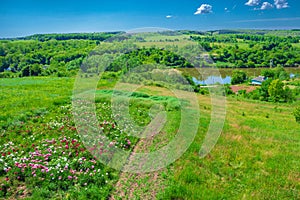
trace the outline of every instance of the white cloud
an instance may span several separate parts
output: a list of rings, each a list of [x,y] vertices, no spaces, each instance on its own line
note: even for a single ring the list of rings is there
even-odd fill
[[[249,1],[245,3],[245,5],[250,6],[256,6],[260,4],[260,0],[247,0]]]
[[[223,9],[225,10],[224,11],[227,13],[231,12],[230,11],[227,7]]]
[[[205,14],[212,13],[212,6],[208,4],[202,4],[197,10],[194,14],[197,15],[201,14]]]
[[[167,15],[166,18],[169,19],[173,17],[172,15]]]
[[[288,2],[285,0],[274,0],[274,4],[278,10],[279,9],[288,8],[289,6],[288,7]]]
[[[274,7],[271,3],[267,2],[263,2],[262,6],[261,6],[260,10],[266,10],[274,8]]]

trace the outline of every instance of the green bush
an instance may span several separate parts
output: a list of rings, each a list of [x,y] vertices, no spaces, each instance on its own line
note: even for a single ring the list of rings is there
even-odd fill
[[[293,113],[295,117],[296,122],[300,123],[300,107],[297,107]]]
[[[239,84],[245,82],[247,80],[247,76],[245,72],[241,70],[234,70],[232,76],[231,84]]]
[[[230,95],[234,94],[234,93],[231,88],[229,84],[226,84],[224,85],[225,89],[226,95]]]
[[[295,98],[292,90],[288,87],[284,87],[284,86],[283,82],[278,79],[276,79],[271,82],[268,88],[269,100],[269,101],[276,102],[291,102],[295,100]]]
[[[13,73],[9,71],[5,71],[5,72],[0,73],[0,78],[11,78],[15,77],[16,74]]]

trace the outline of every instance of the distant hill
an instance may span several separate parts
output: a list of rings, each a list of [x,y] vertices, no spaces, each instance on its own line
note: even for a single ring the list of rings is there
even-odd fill
[[[0,40],[29,40],[48,41],[53,39],[56,40],[76,40],[80,39],[87,40],[96,40],[103,41],[113,36],[124,33],[125,32],[101,32],[99,33],[62,33],[42,34],[36,34],[28,36],[23,37],[11,38],[3,38]]]
[[[247,34],[264,35],[282,36],[300,36],[300,29],[282,30],[268,30],[250,29],[232,29],[234,30],[226,29],[222,29],[220,30],[216,30],[206,31],[214,34]]]

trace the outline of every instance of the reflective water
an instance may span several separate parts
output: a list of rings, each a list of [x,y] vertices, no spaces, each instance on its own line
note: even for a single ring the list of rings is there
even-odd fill
[[[193,77],[193,80],[195,84],[200,85],[210,85],[219,84],[217,83],[222,84],[230,84],[231,82],[232,77],[228,75],[224,78],[220,75],[221,76],[209,76],[205,78],[207,79],[203,80],[198,80],[197,78]],[[295,74],[291,73],[290,76],[292,78],[296,76]]]

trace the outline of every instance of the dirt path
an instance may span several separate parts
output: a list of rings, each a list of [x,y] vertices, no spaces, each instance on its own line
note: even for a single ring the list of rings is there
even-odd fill
[[[164,179],[162,175],[166,169],[150,173],[145,173],[137,174],[133,173],[121,172],[119,180],[115,186],[115,191],[111,194],[110,200],[127,199],[156,199],[157,193],[163,191],[163,185]],[[141,139],[136,146],[133,151],[133,153],[145,152],[153,144],[153,140],[149,139]],[[129,160],[132,158],[130,156]]]

